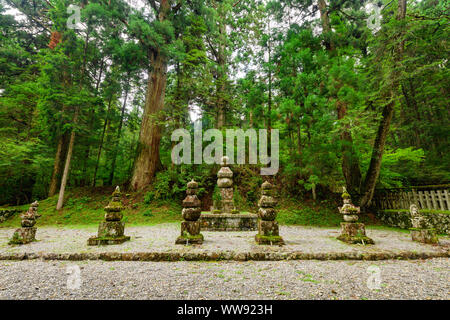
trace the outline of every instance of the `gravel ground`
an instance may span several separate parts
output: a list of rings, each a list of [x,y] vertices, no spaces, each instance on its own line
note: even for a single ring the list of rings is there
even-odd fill
[[[367,230],[367,235],[375,241],[375,246],[349,245],[335,239],[339,234],[339,228],[323,228],[296,226],[280,226],[280,235],[284,238],[286,245],[281,247],[277,246],[258,246],[253,239],[256,232],[202,232],[205,238],[204,244],[197,246],[182,246],[173,244],[181,231],[179,223],[173,224],[162,224],[154,226],[138,227],[125,227],[125,234],[131,236],[131,240],[120,245],[100,246],[87,246],[87,238],[96,235],[96,227],[74,229],[68,228],[38,227],[36,238],[40,241],[21,246],[9,246],[7,243],[15,229],[0,228],[0,253],[37,253],[41,252],[54,253],[75,253],[121,252],[125,253],[132,252],[194,252],[192,253],[219,251],[248,252],[288,252],[299,251],[307,253],[352,252],[398,252],[405,251],[422,253],[427,252],[450,251],[450,237],[440,237],[440,246],[427,245],[411,241],[409,233],[386,230]]]
[[[23,261],[17,262],[0,261],[0,299],[178,299],[182,300],[219,299],[405,299],[441,299],[448,300],[450,296],[450,267],[448,257],[427,260],[399,261],[388,260],[375,262],[361,261],[286,261],[272,262],[268,261],[228,262],[115,262],[92,261],[68,262]],[[367,284],[370,276],[369,268],[380,268],[380,289],[369,289]],[[80,270],[81,287],[77,289],[69,289],[71,275],[67,271],[78,266]]]

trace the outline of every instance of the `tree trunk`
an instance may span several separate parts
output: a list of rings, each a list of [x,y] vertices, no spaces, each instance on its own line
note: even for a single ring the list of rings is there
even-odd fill
[[[85,155],[84,157],[82,175],[81,186],[86,186],[89,182],[89,178],[86,173],[87,171],[88,164],[90,153],[91,148],[91,144],[90,139],[87,139],[86,143],[87,143],[85,151]],[[88,132],[92,132],[93,130],[94,125],[95,121],[95,106],[91,106],[91,108],[89,112],[89,119],[90,119]],[[99,93],[99,88],[101,81],[102,76],[103,72],[104,62],[102,59],[100,66],[99,75],[97,79],[95,90],[95,97],[97,97]]]
[[[93,179],[92,186],[95,187],[97,174],[102,151],[103,147],[104,140],[105,134],[109,119],[109,114],[111,106],[112,100],[113,95],[111,94],[109,99],[107,111],[104,124],[100,142],[97,158]]]
[[[60,190],[56,209],[58,210],[62,209],[63,206],[65,189],[67,183],[69,172],[70,164],[72,156],[75,138],[75,128],[72,128],[68,150],[66,158],[64,170],[61,182]],[[78,117],[78,108],[76,109],[74,120],[74,125],[78,124],[77,123]]]
[[[349,125],[345,125],[341,132],[342,154],[342,171],[345,179],[347,190],[352,196],[356,204],[359,200],[360,187],[362,178],[360,169],[359,164],[359,160],[355,153],[353,145],[352,135],[350,130]],[[344,104],[338,102],[338,119],[340,120],[344,118],[347,110]]]
[[[123,125],[124,117],[126,106],[128,95],[129,90],[129,86],[127,82],[127,87],[126,87],[124,100],[121,112],[121,116],[119,126],[117,133],[116,139],[114,144],[114,148],[113,152],[111,169],[109,177],[108,184],[111,185],[113,181],[115,168],[117,155],[117,149],[118,149]],[[128,75],[126,79],[130,78],[129,77]]]
[[[302,163],[302,147],[301,132],[301,128],[300,123],[297,123],[297,163],[298,167],[301,167]]]
[[[59,138],[57,149],[54,162],[54,166],[50,183],[48,196],[50,197],[56,194],[58,186],[59,180],[60,182],[61,171],[64,164],[65,156],[67,149],[68,135],[64,132]]]
[[[386,105],[383,110],[381,122],[379,126],[372,153],[371,160],[367,174],[364,183],[364,192],[360,202],[360,206],[364,208],[370,205],[374,192],[377,180],[379,176],[384,148],[388,133],[389,129],[390,123],[392,119],[394,111],[394,106],[395,102],[393,101]],[[395,99],[392,96],[391,99]]]
[[[63,207],[65,188],[67,183],[74,144],[75,138],[75,128],[78,122],[78,118],[80,110],[80,106],[75,106],[75,113],[73,121],[74,125],[71,132],[69,145],[66,158],[64,170],[61,182],[58,200],[56,209],[59,210]],[[89,29],[89,25],[86,34],[85,43],[84,48],[83,61],[79,83],[79,90],[81,91],[83,88],[84,77],[86,69],[87,57],[87,50],[89,39],[89,33],[90,27]]]
[[[226,35],[226,27],[223,21],[219,21],[219,42],[217,56],[218,69],[217,86],[217,128],[220,129],[226,125],[226,101],[225,97],[227,88],[226,65],[225,47]]]
[[[394,112],[396,91],[399,85],[398,71],[395,71],[395,65],[394,70],[391,76],[393,77],[392,86],[390,92],[390,97],[391,101],[383,108],[381,121],[379,126],[372,153],[371,160],[364,184],[364,192],[360,204],[363,209],[370,205],[374,194],[376,184],[379,176],[384,149],[391,122]],[[398,0],[397,20],[401,20],[405,19],[406,13],[406,0]],[[394,65],[398,64],[401,59],[401,55],[403,52],[404,42],[400,41],[393,59]],[[400,33],[398,37],[402,37]]]
[[[164,105],[164,101],[167,78],[167,61],[158,50],[152,54],[152,69],[149,75],[146,99],[140,133],[138,144],[138,155],[135,164],[131,183],[131,187],[135,190],[139,190],[150,184],[155,174],[160,161],[159,156],[160,133],[161,129],[157,122],[157,118]]]
[[[329,16],[329,14],[326,1],[324,0],[318,0],[318,6],[320,13],[323,31],[325,35],[325,46],[328,52],[334,52],[335,48],[333,42],[330,37],[331,37],[331,31],[332,33],[331,26]]]

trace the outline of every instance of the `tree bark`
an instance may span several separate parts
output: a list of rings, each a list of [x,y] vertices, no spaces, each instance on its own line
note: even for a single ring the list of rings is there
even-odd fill
[[[58,200],[56,208],[58,210],[62,209],[63,206],[65,189],[67,183],[69,172],[70,164],[72,156],[75,138],[75,128],[72,128],[68,150],[63,174],[61,181],[61,183]],[[78,107],[75,113],[74,122],[75,126],[76,125],[78,120]]]
[[[318,0],[318,6],[320,13],[323,31],[325,35],[325,46],[328,52],[334,52],[335,48],[333,42],[330,38],[332,30],[331,31],[331,26],[329,16],[329,14],[326,1],[324,0]]]
[[[163,108],[164,104],[165,91],[167,79],[167,63],[166,58],[158,51],[154,51],[152,57],[152,69],[149,75],[145,106],[144,111],[138,144],[138,155],[135,164],[131,183],[131,187],[135,190],[139,190],[150,184],[156,172],[160,162],[159,155],[159,147],[161,136],[161,130],[157,120],[159,113]]]
[[[65,156],[67,150],[68,136],[65,132],[59,138],[57,149],[55,157],[53,170],[50,183],[48,196],[50,197],[56,194],[58,186],[60,179],[62,169],[64,164]]]
[[[364,208],[370,205],[374,192],[377,180],[379,176],[384,148],[394,111],[394,103],[393,101],[384,107],[382,114],[382,118],[379,126],[372,153],[371,160],[366,176],[364,183],[364,192],[360,202],[360,206]],[[391,99],[395,99],[392,96]]]
[[[56,209],[59,210],[63,207],[65,188],[67,183],[74,144],[75,138],[75,128],[78,122],[78,118],[80,110],[80,106],[75,106],[75,112],[73,122],[74,125],[71,132],[69,145],[65,163],[65,165],[60,187],[59,195]],[[89,25],[86,35],[84,47],[83,61],[79,83],[79,90],[81,91],[83,88],[84,77],[86,69],[87,59],[87,51],[89,39]]]

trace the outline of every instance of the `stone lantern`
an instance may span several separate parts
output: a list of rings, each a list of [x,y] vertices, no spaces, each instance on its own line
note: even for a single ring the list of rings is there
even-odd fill
[[[35,241],[35,237],[37,229],[34,225],[36,224],[36,221],[40,216],[37,211],[39,205],[38,200],[32,203],[27,212],[21,215],[21,228],[17,229],[14,233],[12,238],[10,239],[9,244],[13,245],[14,244],[26,244]]]
[[[273,196],[273,188],[272,184],[267,181],[262,184],[261,198],[258,203],[259,208],[258,213],[258,233],[255,237],[255,241],[259,244],[279,245],[283,245],[284,243],[283,239],[279,235],[279,228],[278,223],[279,222],[275,221],[277,214],[275,207],[277,205],[277,201]]]
[[[175,244],[202,244],[204,239],[202,234],[200,232],[200,223],[198,220],[201,214],[201,201],[197,198],[198,187],[198,183],[193,180],[187,184],[187,195],[182,204],[183,207],[182,212],[182,216],[184,220],[181,224],[181,232],[180,236],[176,240]]]
[[[339,208],[339,212],[343,215],[344,222],[341,222],[341,234],[337,238],[337,239],[347,243],[358,244],[356,243],[367,244],[373,244],[374,242],[372,239],[366,236],[365,227],[364,223],[357,223],[359,216],[360,212],[360,208],[355,206],[352,204],[350,195],[344,187],[342,197],[344,202],[343,206]]]
[[[88,245],[107,245],[120,244],[126,241],[130,240],[130,237],[124,235],[124,227],[125,223],[121,221],[123,217],[123,213],[121,211],[123,210],[123,206],[120,199],[121,193],[118,185],[112,195],[112,198],[108,205],[104,208],[105,212],[105,220],[99,224],[98,233],[98,237],[92,237],[88,239]]]
[[[435,229],[428,227],[425,219],[418,209],[417,205],[411,203],[410,210],[412,228],[410,228],[411,236],[413,241],[430,244],[437,244],[438,240]]]
[[[221,212],[226,214],[231,213],[238,213],[234,210],[233,199],[233,173],[228,165],[229,158],[225,156],[221,160],[221,168],[217,174],[218,179],[217,181],[217,185],[220,191],[221,201]]]

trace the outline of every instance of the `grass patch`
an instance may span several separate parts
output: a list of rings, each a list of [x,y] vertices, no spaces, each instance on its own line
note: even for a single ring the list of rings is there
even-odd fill
[[[309,202],[298,202],[294,200],[289,200],[280,204],[278,211],[277,221],[281,224],[288,225],[304,225],[309,226],[332,227],[338,227],[342,221],[342,216],[338,212],[337,208],[332,206],[332,204],[328,202],[321,202],[315,203],[311,201]]]
[[[442,210],[424,209],[420,209],[418,210],[422,213],[437,214],[450,214],[450,210]],[[387,213],[410,212],[409,211],[409,209],[387,209],[385,210],[380,210]]]
[[[393,227],[384,225],[369,225],[371,226],[366,226],[366,229],[373,230],[389,231],[393,231],[405,233],[410,233],[409,229],[402,229],[397,227]]]
[[[37,221],[37,227],[42,226],[62,226],[71,228],[88,227],[99,223],[104,220],[104,208],[110,200],[113,187],[100,189],[98,188],[81,188],[70,190],[66,193],[66,200],[62,210],[56,211],[57,195],[39,201],[38,213],[42,215]],[[138,193],[126,196],[123,194],[122,199],[125,209],[122,211],[124,215],[123,221],[129,226],[148,225],[153,225],[163,223],[177,222],[182,220],[181,213],[181,204],[174,200],[170,201],[154,201],[147,204],[142,203]],[[14,228],[20,226],[20,214],[17,214],[0,224],[0,228]],[[28,210],[29,204],[15,207],[10,207],[23,211]]]

